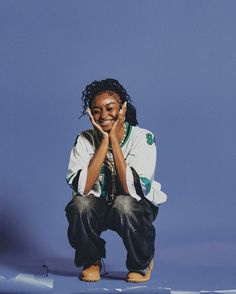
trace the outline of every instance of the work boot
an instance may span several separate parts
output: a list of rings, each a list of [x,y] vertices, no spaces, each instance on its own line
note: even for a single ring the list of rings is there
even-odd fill
[[[88,282],[95,282],[100,280],[100,274],[101,264],[100,260],[88,266],[84,266],[83,271],[81,273],[80,280]]]
[[[151,273],[151,272],[153,269],[154,264],[153,261],[152,259],[148,266],[147,270],[145,274],[140,274],[142,273],[133,271],[128,273],[127,278],[127,282],[131,282],[136,283],[146,282],[150,279]]]

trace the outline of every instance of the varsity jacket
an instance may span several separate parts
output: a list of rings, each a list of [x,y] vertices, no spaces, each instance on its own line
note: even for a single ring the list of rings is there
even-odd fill
[[[127,165],[126,172],[126,178],[129,194],[138,201],[144,197],[156,206],[166,201],[167,197],[165,193],[161,191],[161,187],[160,183],[154,180],[156,161],[156,145],[153,133],[145,129],[125,123],[125,136],[121,144],[121,148]],[[97,133],[93,128],[82,132],[77,137],[75,143],[71,151],[67,177],[67,181],[71,188],[73,196],[77,194],[85,196],[84,192],[87,176],[87,170],[89,163],[100,143]],[[109,148],[104,162],[99,175],[93,187],[88,194],[92,194],[97,197],[102,197],[106,198],[109,194],[113,194],[117,195],[122,194],[117,177],[111,148]]]

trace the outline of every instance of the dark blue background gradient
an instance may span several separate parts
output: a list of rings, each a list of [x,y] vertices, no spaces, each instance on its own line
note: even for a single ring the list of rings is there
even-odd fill
[[[156,222],[157,234],[156,265],[158,269],[158,279],[161,285],[172,287],[202,287],[229,288],[236,287],[236,231],[235,227],[236,189],[236,139],[235,135],[236,115],[236,74],[236,1],[211,0],[185,1],[154,0],[140,1],[87,1],[34,1],[0,0],[0,90],[1,104],[0,108],[1,148],[0,156],[1,168],[0,244],[1,256],[22,256],[44,260],[49,258],[73,260],[73,249],[69,246],[66,235],[67,223],[63,209],[72,196],[65,180],[70,151],[77,133],[91,125],[86,117],[79,119],[81,108],[80,99],[82,91],[89,82],[109,77],[118,79],[130,94],[137,109],[140,126],[155,132],[158,146],[158,157],[156,177],[168,195],[168,202],[162,206]],[[114,232],[107,232],[103,235],[107,242],[107,262],[115,268],[125,267],[125,249],[119,237]]]

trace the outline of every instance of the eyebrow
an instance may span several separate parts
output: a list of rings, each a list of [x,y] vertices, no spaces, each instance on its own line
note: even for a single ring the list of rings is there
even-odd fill
[[[104,105],[106,106],[110,106],[108,105],[119,103],[117,102],[110,102],[106,104]],[[99,108],[98,106],[93,106],[92,109]]]

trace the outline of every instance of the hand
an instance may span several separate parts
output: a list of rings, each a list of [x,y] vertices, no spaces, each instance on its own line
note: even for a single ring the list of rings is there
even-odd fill
[[[97,123],[96,123],[89,107],[86,110],[86,112],[88,115],[92,124],[96,130],[98,130],[101,134],[103,138],[108,138],[108,133],[103,130],[101,126]]]
[[[109,134],[109,139],[111,140],[115,139],[119,139],[119,135],[125,121],[125,117],[127,109],[127,100],[122,106],[122,107],[119,112],[117,119],[113,125],[111,130]]]

